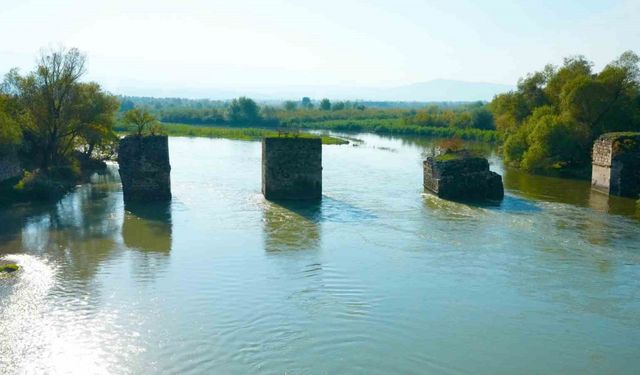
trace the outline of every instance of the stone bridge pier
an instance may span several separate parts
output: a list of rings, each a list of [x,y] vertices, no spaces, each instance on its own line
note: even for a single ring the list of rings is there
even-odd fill
[[[129,135],[120,140],[118,152],[119,173],[121,178],[125,202],[144,201],[166,201],[171,200],[170,165],[169,158],[168,137],[163,135],[151,135],[147,136]]]
[[[322,146],[320,138],[276,137],[265,137],[262,143],[262,191],[266,199],[271,200],[320,200],[322,195]]]
[[[423,161],[423,184],[425,189],[432,192],[441,198],[460,201],[501,201],[505,195],[501,176],[494,172],[490,171],[488,160],[484,158],[466,156],[459,154],[452,153],[439,157],[429,157]]]
[[[633,198],[638,198],[640,191],[640,133],[628,133],[607,133],[602,135],[594,142],[592,154],[592,188],[603,193],[612,195],[623,196]]]

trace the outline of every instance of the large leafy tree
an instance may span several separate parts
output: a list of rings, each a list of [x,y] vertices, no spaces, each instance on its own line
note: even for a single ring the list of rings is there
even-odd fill
[[[113,130],[116,116],[120,104],[116,97],[111,95],[105,95],[98,84],[94,83],[84,83],[79,86],[79,98],[76,109],[77,113],[78,126],[76,126],[77,136],[72,142],[68,143],[66,153],[69,147],[81,148],[87,157],[93,157],[110,156],[117,138]]]
[[[489,106],[494,115],[497,127],[505,139],[504,149],[505,159],[513,165],[535,172],[545,172],[553,170],[574,170],[588,166],[591,145],[594,139],[605,132],[618,131],[640,131],[640,71],[638,65],[640,58],[629,50],[598,73],[592,73],[592,63],[580,56],[565,59],[561,67],[547,66],[543,71],[532,74],[520,82],[516,91],[496,96]]]
[[[302,108],[309,109],[313,108],[313,104],[310,98],[308,97],[303,97],[301,101],[301,104]]]
[[[329,111],[331,108],[331,103],[329,99],[325,98],[323,98],[320,103],[320,104],[319,108],[322,110]]]
[[[39,56],[35,70],[23,76],[15,68],[7,74],[2,90],[17,102],[19,109],[19,122],[23,130],[29,153],[43,170],[67,162],[73,151],[86,145],[93,151],[100,140],[112,134],[113,117],[118,108],[116,99],[102,90],[97,83],[84,83],[79,81],[85,73],[86,57],[75,48],[67,49],[62,48],[43,52]]]
[[[0,94],[0,150],[7,146],[15,146],[21,141],[22,133],[19,124],[12,115],[11,104],[11,98],[5,95]]]

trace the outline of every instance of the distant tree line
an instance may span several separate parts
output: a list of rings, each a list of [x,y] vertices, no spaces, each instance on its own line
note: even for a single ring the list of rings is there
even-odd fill
[[[466,103],[439,103],[413,108],[417,103],[383,102],[365,102],[371,104],[373,108],[369,108],[361,101],[332,101],[326,97],[316,102],[307,96],[298,101],[287,101],[271,104],[259,104],[250,98],[242,97],[227,101],[193,100],[188,99],[123,97],[120,110],[124,112],[133,108],[144,108],[155,115],[161,121],[167,123],[179,123],[201,125],[248,126],[267,127],[306,127],[321,126],[321,122],[334,120],[377,119],[401,119],[406,126],[435,127],[451,127],[459,129],[471,128],[485,130],[495,129],[492,114],[484,102]]]

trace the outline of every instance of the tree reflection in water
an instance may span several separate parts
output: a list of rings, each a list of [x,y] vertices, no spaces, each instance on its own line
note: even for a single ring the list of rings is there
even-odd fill
[[[89,280],[94,276],[102,262],[114,256],[117,249],[118,232],[120,226],[119,211],[118,181],[112,170],[108,169],[106,173],[93,175],[90,184],[85,184],[55,203],[33,204],[10,208],[0,212],[0,217],[3,223],[11,223],[0,228],[0,237],[1,241],[0,254],[15,253],[38,254],[56,262],[64,273],[79,282]]]

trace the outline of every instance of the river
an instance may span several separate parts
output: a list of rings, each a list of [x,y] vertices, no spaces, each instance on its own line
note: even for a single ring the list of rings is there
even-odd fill
[[[170,138],[173,202],[125,208],[116,165],[55,203],[17,206],[0,211],[0,257],[20,263],[23,269],[18,276],[0,280],[0,373],[97,374],[179,373],[183,374],[640,374],[640,210],[634,201],[591,192],[588,182],[530,176],[503,168],[500,160],[488,149],[492,169],[504,175],[506,197],[500,206],[478,206],[444,201],[422,191],[422,161],[433,145],[429,140],[390,138],[361,134],[362,144],[323,147],[324,193],[321,204],[276,204],[265,201],[260,192],[261,143],[220,139]]]

